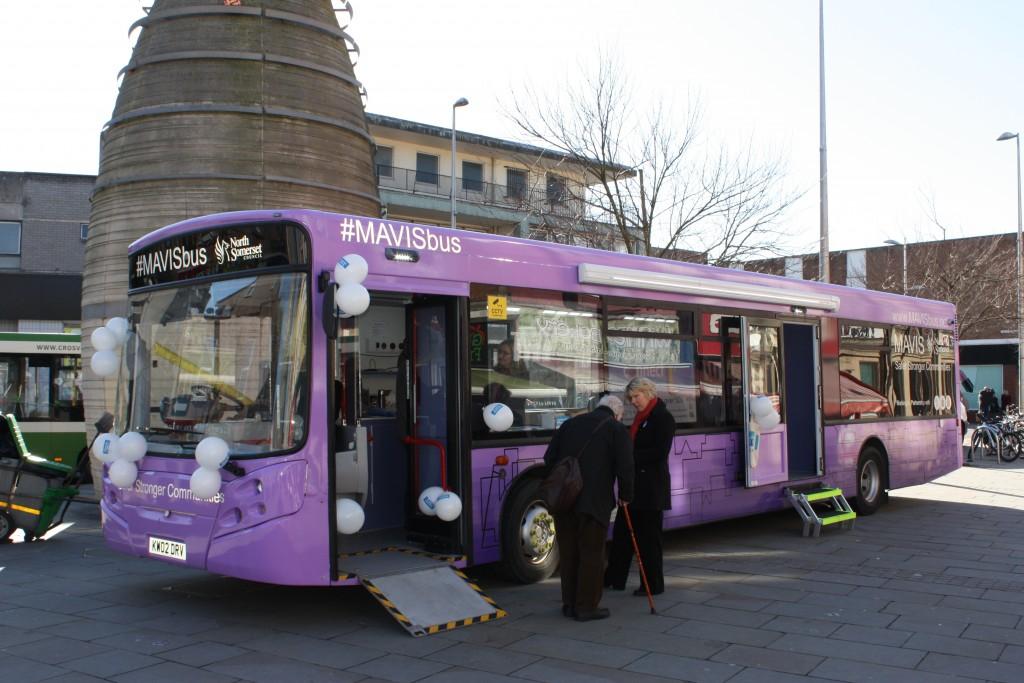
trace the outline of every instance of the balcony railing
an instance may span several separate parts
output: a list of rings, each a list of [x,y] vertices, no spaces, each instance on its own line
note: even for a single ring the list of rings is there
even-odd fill
[[[583,214],[583,203],[566,192],[537,190],[515,184],[503,185],[465,178],[456,178],[456,201],[498,206],[518,211],[573,217]],[[377,165],[378,186],[416,194],[427,195],[450,198],[451,176],[410,169]]]

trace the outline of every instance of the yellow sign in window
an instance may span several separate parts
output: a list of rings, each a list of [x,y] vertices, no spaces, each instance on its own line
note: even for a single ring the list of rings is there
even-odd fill
[[[495,320],[507,320],[507,296],[487,295],[487,311],[488,319]]]

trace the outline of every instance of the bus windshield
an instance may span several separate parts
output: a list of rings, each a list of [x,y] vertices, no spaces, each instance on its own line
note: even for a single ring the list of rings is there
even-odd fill
[[[243,277],[142,293],[131,297],[135,334],[124,356],[131,383],[126,407],[126,431],[138,431],[146,437],[151,454],[192,456],[195,445],[206,436],[218,436],[227,442],[232,456],[261,455],[288,450],[302,443],[306,433],[308,380],[308,295],[306,274],[289,273]]]

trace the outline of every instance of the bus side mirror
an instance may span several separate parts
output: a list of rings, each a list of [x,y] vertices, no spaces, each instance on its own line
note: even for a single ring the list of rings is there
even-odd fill
[[[337,339],[337,334],[339,319],[337,315],[337,309],[335,301],[335,294],[338,287],[336,283],[330,282],[331,272],[325,270],[320,273],[318,280],[318,289],[323,293],[322,308],[322,322],[327,339]]]

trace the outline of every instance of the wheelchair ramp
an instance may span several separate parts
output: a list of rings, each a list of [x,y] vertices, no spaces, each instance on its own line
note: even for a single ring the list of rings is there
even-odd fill
[[[448,563],[448,559],[402,549],[388,549],[376,552],[339,557],[339,571],[342,576],[355,576],[388,611],[398,623],[412,635],[417,637],[502,618],[508,614],[501,609],[460,571]]]

